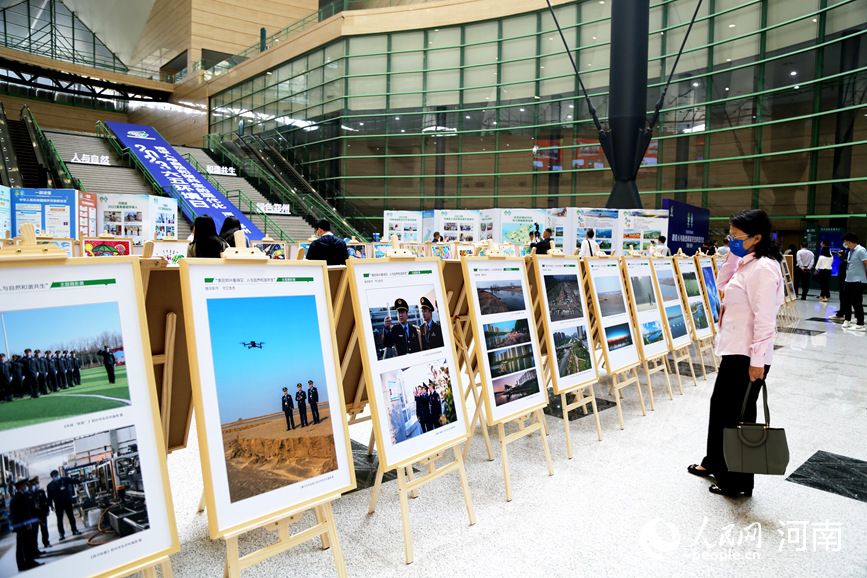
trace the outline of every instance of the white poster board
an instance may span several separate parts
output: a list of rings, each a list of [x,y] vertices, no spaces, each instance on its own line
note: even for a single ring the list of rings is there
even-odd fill
[[[570,240],[574,238],[574,232],[571,223],[573,219],[572,213],[575,212],[565,208],[559,208],[547,209],[546,214],[546,222],[543,228],[548,228],[552,229],[551,246],[557,248],[564,249],[564,253],[572,255],[574,251],[568,249],[574,245],[574,241]]]
[[[668,210],[642,210],[624,209],[619,211],[619,227],[621,234],[620,248],[624,256],[631,248],[646,254],[648,248],[661,236],[668,237],[668,220],[669,214]]]
[[[99,233],[108,233],[117,237],[127,237],[132,239],[135,246],[143,245],[145,240],[152,240],[149,236],[148,216],[149,212],[151,195],[111,194],[99,194],[97,198],[97,226]]]
[[[704,292],[713,319],[714,329],[718,331],[721,312],[721,301],[717,287],[713,259],[710,257],[700,257],[698,260]]]
[[[471,210],[435,210],[433,214],[433,229],[425,240],[431,240],[433,231],[438,231],[444,242],[473,242],[479,240],[480,230],[480,216],[479,211]]]
[[[522,258],[489,259],[480,257],[463,257],[462,261],[466,291],[469,298],[469,311],[475,339],[478,364],[480,368],[488,425],[495,425],[547,405],[547,395],[539,351],[539,347],[526,272]],[[495,339],[504,332],[521,335],[508,343]]]
[[[599,322],[602,333],[601,337],[607,363],[606,369],[610,375],[639,364],[639,352],[635,341],[636,335],[627,307],[626,296],[618,258],[594,258],[585,260],[589,275]]]
[[[573,256],[559,257],[537,256],[535,260],[540,292],[543,296],[543,314],[549,359],[556,367],[552,374],[554,393],[560,394],[598,379],[598,371],[593,353],[594,347],[591,338],[579,259]]]
[[[600,250],[604,251],[609,255],[620,255],[620,228],[619,211],[614,209],[576,208],[574,215],[573,226],[575,233],[575,248],[578,249],[585,238],[587,229],[594,229],[594,238],[598,245]]]
[[[397,235],[400,241],[407,242],[421,242],[422,238],[423,224],[423,213],[420,211],[384,211],[383,216],[383,240],[390,240],[392,235]]]
[[[690,325],[687,321],[683,309],[680,289],[673,263],[673,258],[668,257],[664,258],[651,258],[658,291],[658,297],[663,309],[663,321],[665,325],[667,334],[671,341],[670,345],[672,349],[677,349],[691,342],[690,331]]]
[[[705,302],[703,287],[693,259],[694,258],[675,258],[686,295],[688,312],[695,339],[703,339],[713,335],[713,331]]]
[[[501,220],[502,212],[498,209],[488,209],[480,211],[480,232],[479,241],[496,240],[500,239],[502,235]]]
[[[168,237],[177,238],[178,230],[177,226],[178,214],[178,202],[175,198],[151,195],[149,199],[149,204],[147,218],[149,230],[145,233],[148,237],[144,240],[158,240]]]
[[[12,227],[12,216],[11,193],[11,188],[0,185],[0,238],[7,238],[7,232],[9,237],[13,236]]]
[[[636,313],[641,348],[645,359],[649,359],[669,351],[669,346],[665,337],[665,333],[658,296],[658,291],[649,258],[636,258],[624,257],[623,259],[630,285],[630,293]]]

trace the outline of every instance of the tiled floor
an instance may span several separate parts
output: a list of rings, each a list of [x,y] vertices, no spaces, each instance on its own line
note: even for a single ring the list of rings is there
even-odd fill
[[[708,373],[709,382],[684,380],[684,394],[669,400],[657,375],[654,379],[656,410],[642,417],[634,388],[623,390],[624,431],[619,429],[616,411],[600,411],[604,441],[598,442],[593,418],[571,421],[574,459],[567,460],[563,419],[547,414],[555,475],[548,477],[539,436],[514,442],[509,450],[514,500],[506,503],[496,429],[490,429],[496,460],[488,462],[481,435],[474,436],[466,465],[478,524],[469,526],[457,475],[445,476],[422,488],[419,499],[409,501],[416,562],[405,566],[397,483],[385,482],[376,513],[367,515],[371,488],[361,489],[336,500],[334,507],[349,576],[451,576],[680,576],[687,575],[864,577],[867,562],[867,503],[861,500],[867,488],[864,475],[842,477],[832,470],[867,458],[867,336],[825,321],[827,306],[813,297],[797,302],[802,320],[795,326],[806,331],[780,333],[768,385],[774,426],[786,428],[791,457],[787,477],[758,476],[753,498],[737,500],[709,494],[709,482],[687,474],[686,465],[700,461],[704,453],[708,403],[716,373]],[[206,514],[195,514],[203,483],[194,434],[189,447],[168,457],[182,550],[172,558],[176,577],[220,576],[223,566],[225,544],[208,538]],[[335,576],[332,556],[310,542],[242,572],[242,577]],[[376,460],[367,460],[365,451],[371,422],[350,426],[359,472],[359,482],[369,479]],[[242,554],[273,541],[271,534],[259,530],[242,539]],[[613,402],[602,385],[595,394]],[[838,485],[839,494],[816,488]]]

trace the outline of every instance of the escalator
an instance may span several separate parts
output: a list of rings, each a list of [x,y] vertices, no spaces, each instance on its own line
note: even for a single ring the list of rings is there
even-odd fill
[[[7,119],[7,124],[12,143],[17,159],[19,171],[25,188],[54,188],[53,180],[49,178],[49,174],[44,162],[41,158],[41,152],[34,143],[24,121],[19,120]]]
[[[6,116],[5,109],[0,102],[0,165],[0,184],[7,187],[20,188],[25,186],[19,170],[17,157],[15,151]]]

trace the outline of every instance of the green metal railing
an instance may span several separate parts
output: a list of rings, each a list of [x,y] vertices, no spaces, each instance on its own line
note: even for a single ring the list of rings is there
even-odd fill
[[[221,155],[235,167],[239,174],[255,179],[266,187],[268,196],[277,199],[282,203],[290,205],[294,214],[328,217],[335,233],[344,237],[354,237],[360,240],[368,240],[367,236],[363,235],[332,207],[320,198],[309,196],[303,197],[293,190],[283,185],[269,172],[253,159],[241,159],[224,146],[218,135],[206,134],[203,140],[205,148],[213,151]]]
[[[314,25],[319,23],[341,12],[371,8],[382,8],[394,6],[430,3],[438,0],[335,0],[335,1],[305,16],[286,27],[265,38],[264,45],[260,42],[210,67],[205,68],[203,59],[193,62],[193,70],[205,70],[205,77],[206,81],[269,49]]]
[[[257,216],[263,222],[263,233],[281,241],[286,241],[293,244],[296,242],[286,233],[265,213],[240,189],[231,190],[226,190],[221,183],[214,178],[207,172],[206,167],[202,166],[190,153],[186,153],[181,156],[190,163],[192,167],[218,190],[222,194],[235,205],[244,213],[244,205],[246,205],[248,214]],[[237,198],[237,202],[231,201],[233,196]]]
[[[37,135],[38,143],[48,164],[50,169],[64,180],[64,184],[68,184],[72,188],[82,191],[86,191],[80,179],[74,177],[70,174],[66,165],[59,154],[53,142],[44,135],[29,107],[26,104],[22,109],[20,115],[21,120],[32,123]]]

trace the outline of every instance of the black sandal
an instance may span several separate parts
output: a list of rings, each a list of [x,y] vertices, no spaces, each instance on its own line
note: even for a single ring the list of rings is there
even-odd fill
[[[752,489],[738,491],[734,491],[722,488],[715,484],[709,487],[709,490],[711,493],[725,496],[733,498],[750,497],[752,496]]]
[[[711,471],[706,469],[699,469],[700,466],[698,464],[695,464],[688,466],[687,470],[691,474],[701,477],[708,477],[712,475]]]

